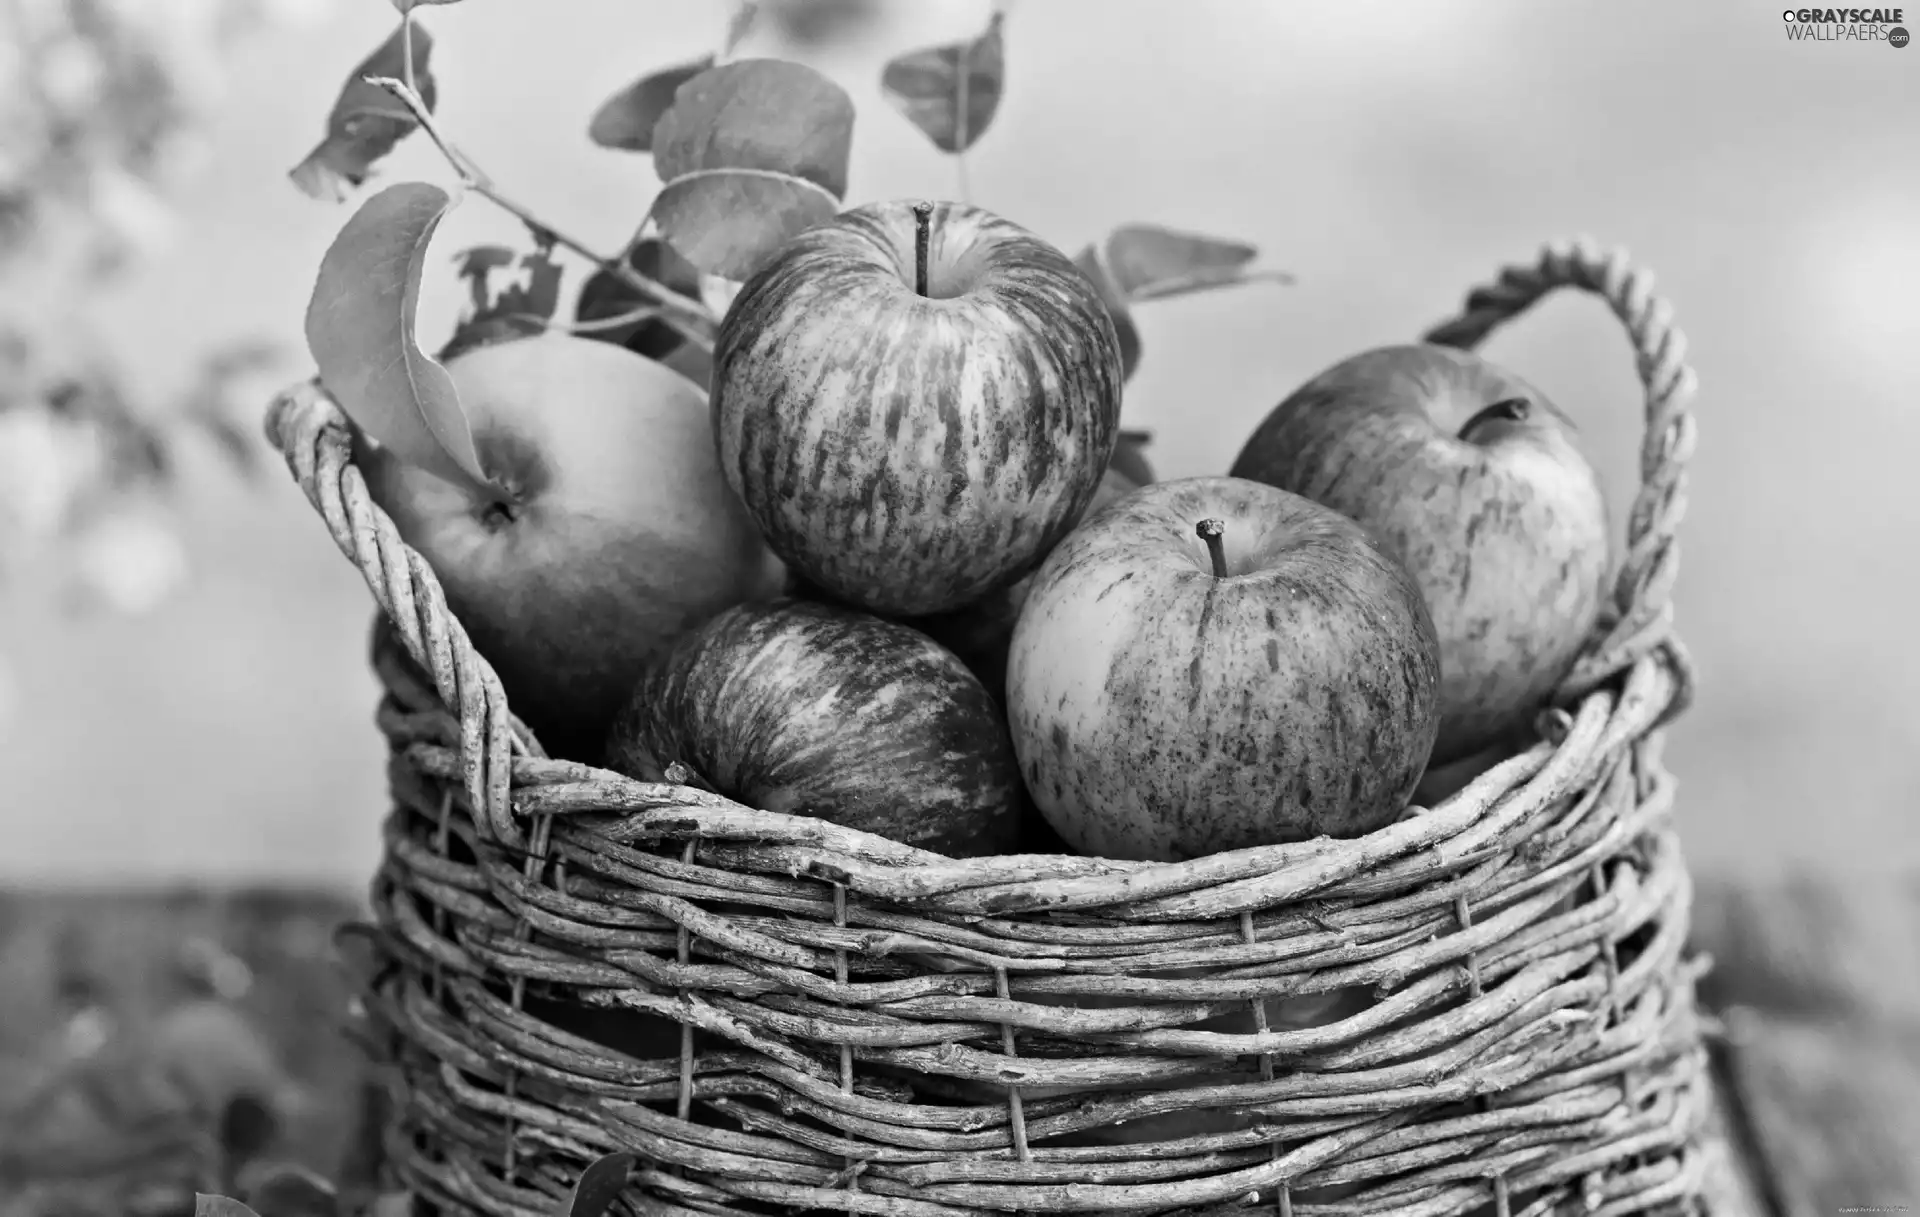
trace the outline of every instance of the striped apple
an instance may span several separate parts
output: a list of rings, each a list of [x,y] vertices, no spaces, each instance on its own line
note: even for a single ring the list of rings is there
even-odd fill
[[[721,325],[715,350],[712,402],[719,463],[774,551],[807,580],[841,602],[889,615],[916,616],[952,610],[979,600],[1027,575],[1086,512],[1117,440],[1123,374],[1117,335],[1094,287],[1062,252],[1008,220],[969,205],[894,201],[855,208],[801,234],[745,283]]]
[[[958,659],[914,629],[860,611],[806,601],[777,600],[733,606],[682,638],[644,675],[611,731],[606,751],[609,766],[640,780],[659,781],[674,760],[690,767],[716,790],[752,806],[776,812],[809,815],[955,857],[1001,853],[1016,835],[1020,779],[1007,728],[991,695]]]

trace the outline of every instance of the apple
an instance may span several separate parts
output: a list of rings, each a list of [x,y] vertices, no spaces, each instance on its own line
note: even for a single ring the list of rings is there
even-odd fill
[[[1025,230],[984,210],[958,204],[890,202],[858,207],[802,233],[744,283],[721,325],[714,352],[711,398],[720,465],[777,555],[831,598],[887,616],[926,616],[972,604],[1029,572],[1086,511],[1115,447],[1123,381],[1114,325],[1094,287],[1064,254]]]
[[[483,495],[403,461],[368,441],[354,454],[372,497],[437,575],[450,607],[503,682],[511,706],[553,754],[590,762],[647,659],[692,626],[742,599],[777,594],[781,572],[716,465],[706,402],[685,377],[620,347],[556,332],[471,348],[446,362],[471,427],[481,464],[497,492]]]
[[[1398,815],[1423,772],[1438,726],[1439,654],[1433,625],[1412,578],[1356,523],[1302,497],[1243,479],[1204,476],[1144,487],[1087,521],[1051,552],[1036,575],[1013,635],[1007,674],[1009,726],[1028,789],[1041,812],[1077,852],[1120,859],[1179,862],[1222,851],[1310,838],[1364,834]]]
[[[959,659],[912,628],[841,606],[784,598],[733,606],[683,637],[643,674],[610,734],[605,754],[609,767],[641,780],[663,781],[667,766],[677,760],[722,794],[755,808],[816,817],[954,857],[1004,853],[1018,831],[1016,802],[1021,785],[1005,725],[991,696]]]
[[[1596,622],[1612,561],[1608,511],[1598,476],[1581,449],[1574,425],[1536,386],[1472,353],[1435,345],[1399,345],[1365,351],[1322,372],[1280,403],[1252,435],[1230,472],[1304,495],[1360,522],[1413,574],[1430,608],[1442,646],[1441,729],[1433,761],[1443,765],[1480,752],[1528,725],[1575,663]]]
[[[1001,704],[1005,702],[1005,674],[1008,650],[1015,625],[1030,588],[1031,574],[973,604],[949,613],[912,619],[907,622],[959,656]],[[1088,517],[1144,485],[1120,471],[1117,460],[1104,475],[1087,512]]]

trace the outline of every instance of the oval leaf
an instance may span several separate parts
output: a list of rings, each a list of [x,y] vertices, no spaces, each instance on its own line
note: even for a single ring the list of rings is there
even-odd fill
[[[854,106],[844,90],[822,74],[802,65],[774,59],[746,59],[712,68],[686,81],[652,132],[656,173],[668,185],[696,171],[753,170],[805,179],[838,200],[846,195]]]
[[[800,232],[831,218],[838,210],[838,200],[814,182],[780,172],[744,169],[718,169],[692,172],[669,182],[656,198],[650,215],[667,242],[685,259],[704,272],[735,280],[745,280],[770,256]]]
[[[415,333],[417,303],[426,252],[435,228],[455,201],[442,189],[425,183],[399,183],[370,197],[346,224],[324,256],[306,317],[306,338],[323,383],[349,418],[397,457],[458,484],[479,488],[487,483],[453,382],[444,368],[419,349]]]
[[[1132,318],[1126,298],[1117,285],[1100,248],[1089,244],[1074,260],[1075,264],[1091,282],[1105,304],[1116,330],[1123,363],[1123,379],[1130,379],[1138,364],[1142,351],[1141,336]]]
[[[325,137],[288,176],[308,196],[324,201],[340,202],[367,180],[375,164],[386,156],[416,124],[404,105],[379,86],[368,83],[365,77],[405,78],[405,58],[402,28],[398,29],[351,72],[328,116]],[[414,79],[418,93],[430,113],[437,102],[437,88],[428,67],[433,41],[426,28],[416,25],[412,32]]]
[[[662,69],[642,77],[607,100],[596,112],[589,125],[589,137],[595,144],[612,149],[645,152],[652,150],[655,126],[673,104],[678,88],[715,65],[715,56],[709,55],[690,62]]]
[[[637,1160],[633,1153],[618,1152],[605,1155],[591,1163],[582,1173],[560,1217],[601,1217],[620,1195]]]
[[[974,145],[986,132],[998,110],[1004,87],[1003,14],[994,12],[984,33],[970,42],[950,44],[909,52],[888,62],[882,72],[882,89],[888,101],[946,153],[962,153]]]
[[[227,1197],[196,1192],[195,1200],[194,1217],[260,1217],[252,1209],[242,1202]]]
[[[1281,272],[1251,270],[1250,265],[1259,254],[1251,244],[1141,224],[1121,225],[1110,234],[1104,251],[1116,285],[1130,301],[1139,301],[1164,298],[1222,286],[1255,281],[1292,282],[1291,277]]]

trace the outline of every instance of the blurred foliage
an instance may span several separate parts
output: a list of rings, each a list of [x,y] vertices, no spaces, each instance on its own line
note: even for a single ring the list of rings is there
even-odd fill
[[[221,98],[224,58],[246,34],[274,22],[312,15],[323,5],[310,0],[3,0],[0,17],[0,588],[15,589],[24,565],[51,559],[61,568],[52,583],[67,600],[139,612],[159,602],[185,575],[185,557],[166,510],[185,443],[200,442],[245,464],[255,459],[255,432],[227,391],[240,377],[271,364],[273,353],[253,344],[210,353],[188,393],[168,400],[150,400],[117,369],[110,344],[89,334],[88,301],[166,244],[173,224],[167,198],[204,158],[203,132]]]
[[[796,49],[811,48],[852,38],[880,18],[881,0],[763,0],[761,10],[786,41]]]

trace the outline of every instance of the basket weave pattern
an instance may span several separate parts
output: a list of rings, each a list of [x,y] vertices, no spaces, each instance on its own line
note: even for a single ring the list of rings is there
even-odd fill
[[[1611,605],[1536,744],[1446,800],[1366,836],[1237,851],[1173,865],[1030,856],[954,861],[820,821],[756,811],[690,785],[644,783],[546,756],[510,712],[497,679],[448,610],[434,576],[367,496],[340,413],[315,383],[276,399],[267,427],[304,491],[396,627],[412,663],[379,663],[394,802],[372,898],[385,965],[364,996],[404,1084],[387,1142],[394,1181],[455,1212],[551,1214],[589,1160],[619,1149],[641,1155],[623,1203],[648,1215],[816,1209],[917,1217],[982,1211],[1212,1213],[1258,1206],[1282,1213],[1543,1214],[1565,1203],[1597,1215],[1698,1207],[1705,1084],[1686,939],[1691,885],[1670,823],[1674,785],[1659,760],[1662,729],[1690,700],[1691,670],[1672,630],[1671,593],[1693,432],[1693,378],[1669,309],[1625,258],[1576,242],[1504,272],[1426,340],[1468,349],[1558,287],[1601,296],[1630,334],[1647,400],[1640,485]],[[679,1052],[641,1060],[550,1025],[526,1009],[535,1000],[652,1013],[681,1024]],[[1371,997],[1327,1025],[1294,1025],[1302,999],[1359,992]],[[1102,1143],[1102,1128],[1158,1115],[1147,1143]]]

